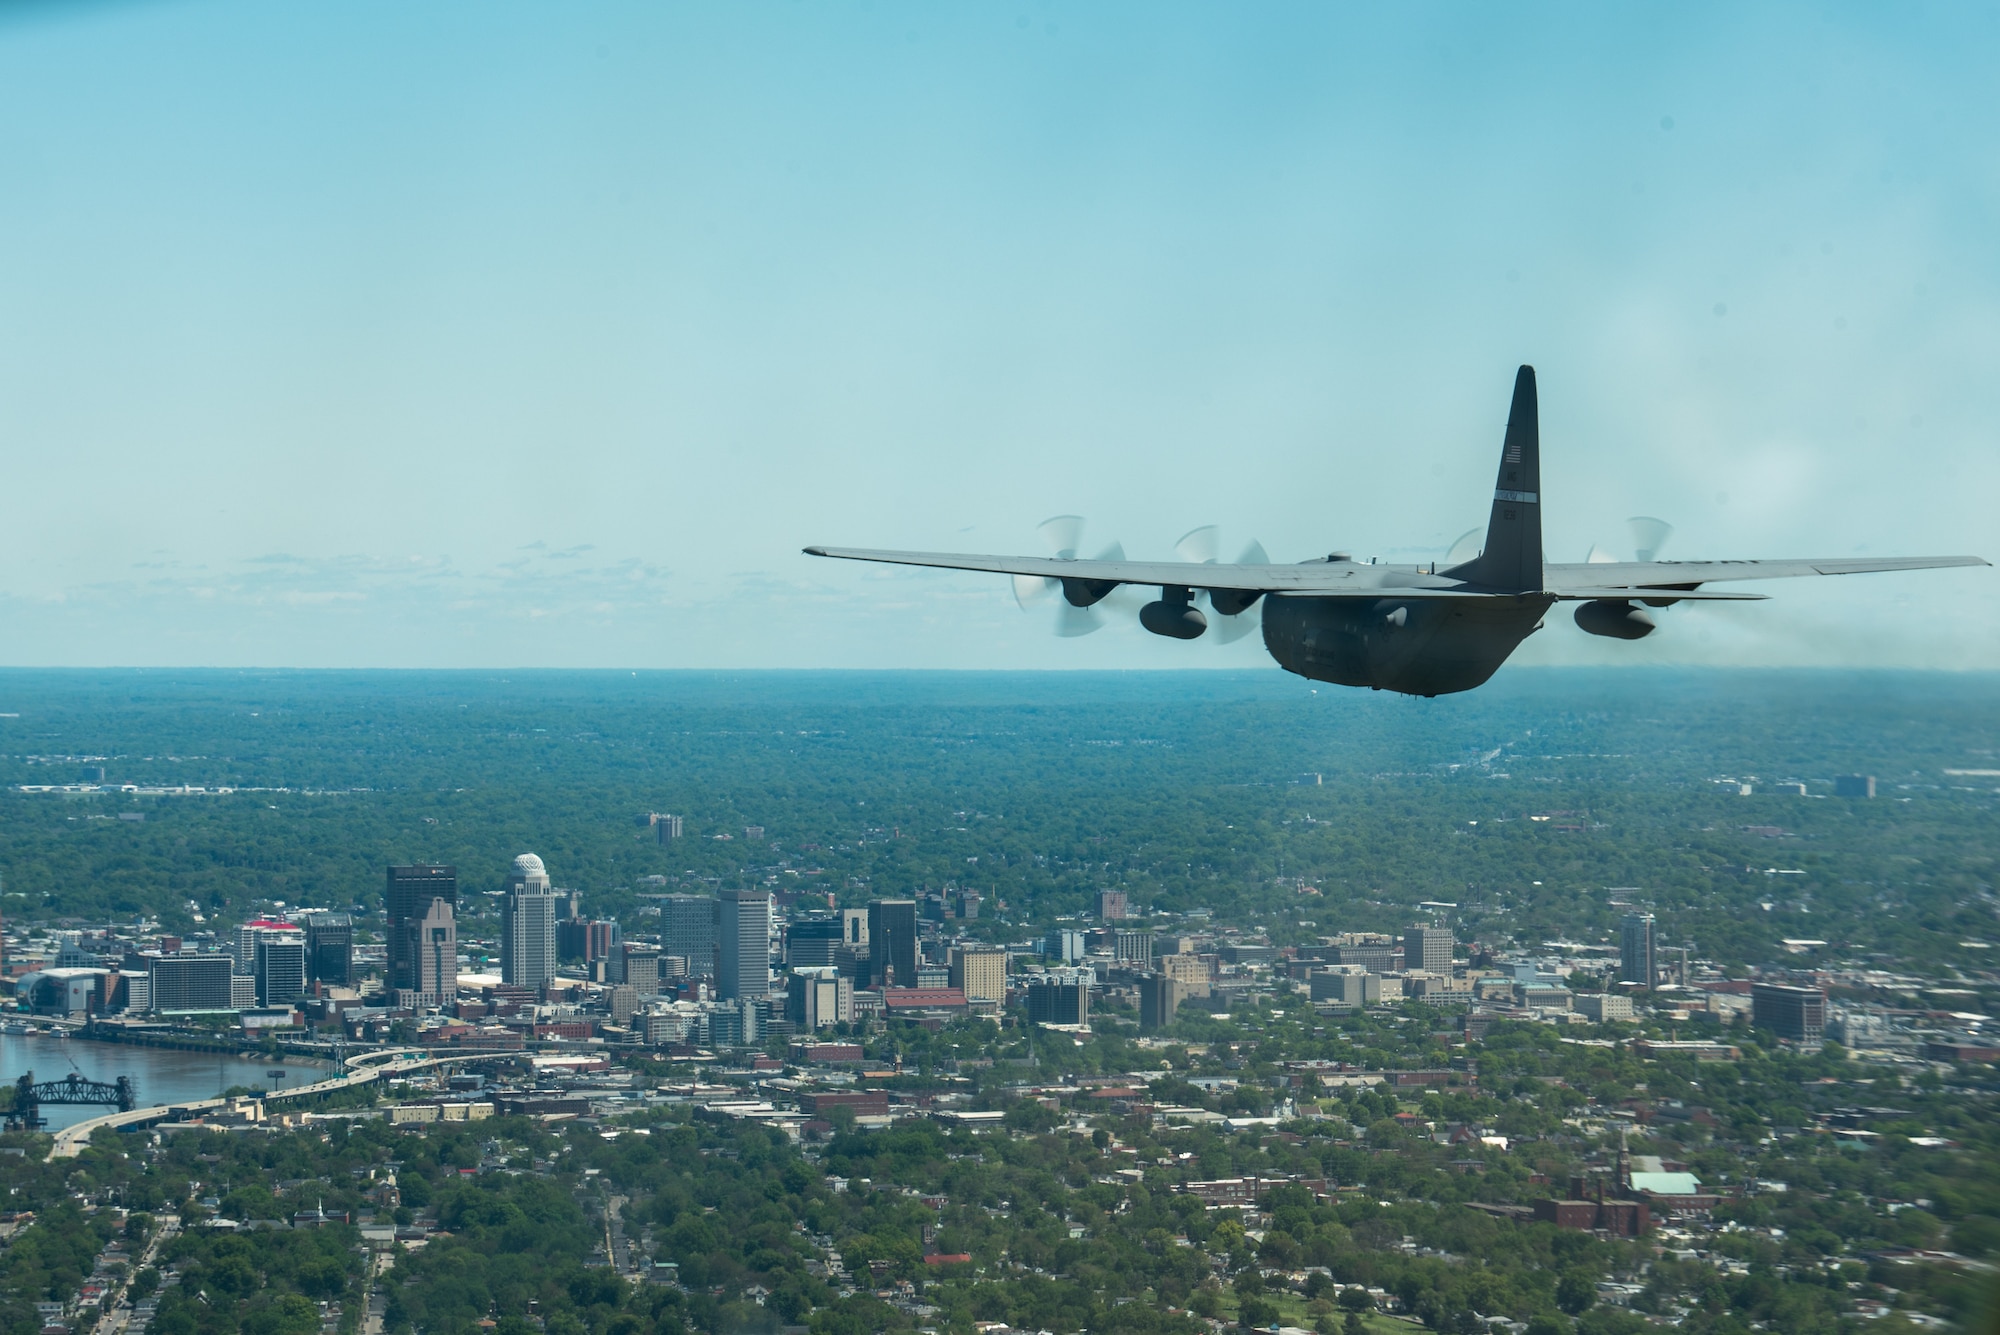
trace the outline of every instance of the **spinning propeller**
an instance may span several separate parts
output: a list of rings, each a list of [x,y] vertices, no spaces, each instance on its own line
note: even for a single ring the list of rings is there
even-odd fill
[[[1260,625],[1261,599],[1245,607],[1235,605],[1229,591],[1225,591],[1219,603],[1215,594],[1205,590],[1196,590],[1191,598],[1192,605],[1204,608],[1216,618],[1210,620],[1216,642],[1222,644],[1232,643],[1248,635]],[[1179,560],[1212,565],[1219,561],[1220,531],[1218,526],[1208,525],[1191,530],[1176,543],[1175,551]],[[1238,556],[1236,564],[1269,565],[1269,558],[1260,542],[1253,539]]]
[[[1106,609],[1136,607],[1144,596],[1131,586],[1106,586],[1089,581],[1030,575],[1014,575],[1011,582],[1017,604],[1026,611],[1054,602],[1053,632],[1062,638],[1087,635],[1107,625]],[[1196,638],[1213,625],[1215,642],[1227,644],[1245,637],[1261,625],[1257,601],[1244,606],[1226,590],[1219,596],[1199,587],[1190,589],[1190,600],[1171,633],[1177,638]],[[1036,530],[1048,552],[1058,560],[1078,560],[1082,549],[1085,520],[1079,515],[1060,515],[1044,521]],[[1199,564],[1214,564],[1219,560],[1220,530],[1212,525],[1194,529],[1181,538],[1174,549],[1179,560]],[[1269,558],[1261,544],[1252,540],[1237,559],[1242,564],[1269,564]],[[1124,561],[1123,546],[1114,541],[1094,557],[1098,561]]]
[[[1030,575],[1013,575],[1012,582],[1016,603],[1025,611],[1048,601],[1052,595],[1063,594],[1057,603],[1052,631],[1060,637],[1081,637],[1102,628],[1105,622],[1098,605],[1106,595],[1086,586],[1073,591],[1088,601],[1077,602],[1062,579]],[[1080,516],[1064,515],[1047,519],[1036,530],[1052,556],[1060,560],[1078,560],[1085,520]],[[1095,557],[1099,561],[1123,561],[1123,546],[1115,540]]]
[[[1633,561],[1648,563],[1659,560],[1659,554],[1674,531],[1672,525],[1660,519],[1640,516],[1628,519],[1627,526],[1634,549]],[[1621,558],[1593,544],[1585,561],[1591,564],[1618,563]]]

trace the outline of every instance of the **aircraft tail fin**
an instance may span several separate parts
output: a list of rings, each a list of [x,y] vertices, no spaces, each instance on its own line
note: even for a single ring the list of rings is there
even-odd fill
[[[1450,572],[1474,584],[1517,591],[1537,591],[1543,587],[1543,555],[1540,513],[1538,401],[1534,368],[1523,364],[1517,374],[1484,548],[1478,557]]]

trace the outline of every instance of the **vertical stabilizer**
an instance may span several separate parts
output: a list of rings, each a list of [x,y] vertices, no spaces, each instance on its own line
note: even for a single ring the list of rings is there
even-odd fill
[[[1475,584],[1513,591],[1539,591],[1544,580],[1540,508],[1538,408],[1535,372],[1531,366],[1522,365],[1517,374],[1485,543],[1481,556],[1451,572]]]

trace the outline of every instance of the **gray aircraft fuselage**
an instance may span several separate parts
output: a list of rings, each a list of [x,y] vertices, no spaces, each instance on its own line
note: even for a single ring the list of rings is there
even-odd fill
[[[1392,594],[1375,601],[1272,593],[1263,598],[1262,631],[1266,647],[1281,667],[1312,680],[1426,696],[1468,691],[1486,682],[1526,637],[1538,629],[1554,599],[1544,593],[1473,600],[1396,599]]]

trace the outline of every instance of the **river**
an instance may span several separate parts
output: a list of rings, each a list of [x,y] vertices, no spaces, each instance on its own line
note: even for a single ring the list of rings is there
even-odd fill
[[[228,1087],[243,1086],[278,1092],[326,1078],[329,1069],[323,1064],[289,1057],[282,1062],[244,1060],[234,1056],[33,1035],[0,1034],[0,1077],[11,1086],[24,1071],[32,1070],[37,1083],[64,1079],[73,1071],[90,1079],[113,1084],[121,1074],[133,1078],[140,1107],[215,1097]],[[51,1131],[115,1110],[104,1106],[44,1105],[41,1111]],[[283,1071],[285,1080],[270,1078]]]

